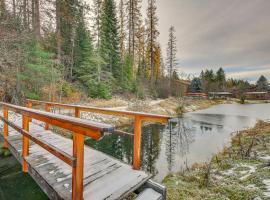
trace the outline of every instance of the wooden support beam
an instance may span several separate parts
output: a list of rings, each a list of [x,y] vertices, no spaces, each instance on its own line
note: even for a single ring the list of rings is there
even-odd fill
[[[83,188],[84,172],[84,135],[74,133],[76,140],[73,140],[73,157],[77,158],[76,159],[76,166],[72,168],[72,200],[83,200],[83,194],[84,186]]]
[[[22,140],[23,140],[22,155],[23,158],[22,163],[23,172],[28,172],[28,168],[27,163],[25,159],[29,154],[29,138],[27,136],[23,135]],[[29,132],[29,117],[23,115],[22,118],[22,129],[28,132]]]
[[[142,121],[141,117],[137,116],[135,117],[134,126],[134,142],[133,159],[133,169],[138,170],[140,169],[141,163],[141,131]]]
[[[7,140],[8,134],[8,124],[6,123],[4,123],[3,131],[4,139],[4,144],[3,146],[4,148],[8,148],[8,144]],[[3,115],[5,120],[8,120],[8,109],[5,107],[3,107]]]

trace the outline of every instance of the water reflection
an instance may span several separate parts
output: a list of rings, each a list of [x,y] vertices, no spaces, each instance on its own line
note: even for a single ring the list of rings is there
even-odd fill
[[[233,132],[253,126],[256,122],[256,118],[251,115],[249,116],[240,116],[236,114],[230,114],[226,110],[226,115],[219,112],[215,113],[212,108],[210,113],[208,113],[204,110],[200,112],[186,114],[181,118],[174,119],[173,122],[166,126],[156,124],[144,126],[142,130],[142,141],[141,148],[142,169],[152,173],[157,181],[161,181],[168,173],[181,171],[197,162],[204,162],[210,159],[212,155],[223,149],[230,141],[231,136]],[[87,144],[97,149],[122,160],[127,163],[132,164],[133,150],[133,141],[131,137],[125,136],[107,135],[100,141],[87,140]],[[233,111],[237,113],[241,113],[241,111],[235,111],[236,105],[231,105],[234,107]],[[128,128],[127,132],[132,132],[132,130]],[[240,106],[239,109],[243,109],[246,107]],[[220,111],[220,107],[216,107],[218,111]],[[266,109],[267,113],[270,109]],[[263,117],[267,114],[263,113]],[[256,117],[259,115],[256,112]],[[224,107],[224,105],[219,106]]]
[[[182,118],[179,118],[175,120],[177,121],[169,124],[167,130],[163,131],[166,138],[166,153],[168,168],[168,172],[172,172],[172,170],[175,165],[175,157],[178,155],[184,158],[189,151],[189,144],[193,142],[194,142],[194,136],[193,127],[189,126],[191,125],[184,122],[186,121]]]

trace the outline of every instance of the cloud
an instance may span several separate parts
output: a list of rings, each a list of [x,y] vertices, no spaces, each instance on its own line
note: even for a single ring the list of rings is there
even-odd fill
[[[178,66],[180,71],[198,74],[202,69],[209,68],[217,69],[220,67],[224,67],[226,71],[231,71],[235,68],[234,72],[230,72],[230,76],[237,78],[254,78],[261,73],[265,73],[270,78],[269,69],[261,69],[261,65],[269,67],[270,61],[270,11],[270,0],[207,0],[201,1],[179,0],[158,0],[159,25],[160,33],[160,39],[164,53],[165,51],[169,26],[174,25],[177,32],[177,41],[178,52],[177,56],[180,61]]]
[[[198,75],[203,69],[210,68],[216,70],[220,67],[223,67],[230,77],[252,80],[256,79],[259,75],[264,74],[269,80],[270,56],[270,0],[157,0],[157,9],[159,20],[159,29],[160,33],[159,40],[162,47],[164,58],[165,54],[168,37],[168,30],[171,25],[175,26],[176,32],[178,53],[177,54],[177,60],[179,60],[178,71],[182,73]],[[146,16],[147,0],[142,0],[142,13],[144,17]],[[85,0],[90,3],[93,0]]]

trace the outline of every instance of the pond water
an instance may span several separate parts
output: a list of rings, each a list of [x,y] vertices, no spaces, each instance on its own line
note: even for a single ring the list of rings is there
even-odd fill
[[[206,162],[216,153],[222,150],[224,146],[228,145],[233,134],[237,131],[252,127],[258,119],[266,120],[270,118],[270,104],[252,104],[246,105],[232,104],[216,105],[208,109],[185,114],[181,118],[173,119],[171,123],[165,126],[156,124],[143,126],[142,141],[142,169],[146,170],[153,174],[155,180],[161,182],[166,175],[171,172],[177,172],[183,170],[197,162]],[[102,140],[97,142],[90,139],[85,143],[99,150],[111,155],[128,163],[132,164],[132,154],[133,142],[130,137],[111,135],[107,135]]]

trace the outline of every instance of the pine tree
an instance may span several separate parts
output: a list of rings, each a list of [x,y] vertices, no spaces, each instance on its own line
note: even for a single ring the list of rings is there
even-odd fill
[[[216,73],[216,81],[218,85],[218,89],[220,90],[224,90],[225,88],[226,78],[225,73],[223,69],[224,68],[219,68],[217,72]]]
[[[52,54],[44,50],[41,45],[37,42],[33,40],[32,42],[26,45],[27,57],[26,64],[23,69],[18,75],[19,80],[21,84],[20,87],[24,97],[29,98],[37,99],[41,98],[42,91],[47,84],[55,84],[59,76],[57,72],[54,68],[54,63]]]
[[[263,75],[261,75],[258,80],[257,79],[256,85],[258,89],[258,90],[263,91],[268,91],[269,89],[269,84],[267,78]]]
[[[148,71],[150,77],[151,83],[152,88],[153,86],[155,81],[154,74],[155,66],[154,58],[155,46],[157,43],[157,38],[159,34],[159,31],[157,30],[158,20],[156,11],[157,9],[156,4],[156,0],[148,0],[147,17],[146,23],[147,25],[146,34],[147,32],[147,56],[148,64],[150,68]]]
[[[93,56],[93,49],[92,40],[89,32],[86,28],[84,17],[82,9],[81,10],[81,18],[79,18],[76,30],[75,44],[74,51],[74,69],[76,77],[80,77],[86,74],[91,73],[91,68],[90,70],[88,69],[92,62],[91,60]]]
[[[99,50],[100,46],[101,29],[101,24],[102,8],[103,0],[94,0],[93,9],[93,24],[92,28],[93,32],[93,40],[97,50]]]
[[[104,66],[106,71],[108,71],[112,74],[114,78],[120,80],[121,73],[121,69],[119,65],[120,60],[119,41],[118,29],[115,4],[114,0],[104,0],[103,7],[103,9],[101,17],[101,28],[100,49],[100,54],[104,61],[105,61],[106,65]]]
[[[120,46],[120,54],[121,60],[121,64],[122,66],[125,58],[126,49],[125,48],[126,43],[125,45],[126,39],[126,28],[125,30],[126,19],[124,7],[124,0],[120,0],[118,9],[119,17],[118,15],[119,21],[119,26],[120,24],[119,32],[120,38],[119,36]]]
[[[167,55],[166,62],[168,71],[168,75],[170,80],[171,81],[173,73],[175,69],[176,65],[176,56],[177,50],[176,43],[175,30],[173,26],[171,26],[169,30],[169,37],[167,49]]]
[[[160,79],[161,69],[161,48],[159,44],[157,44],[156,46],[155,44],[154,51],[154,77],[155,83],[158,79],[159,77]]]
[[[132,59],[133,65],[133,72],[135,76],[136,72],[136,61],[138,61],[138,54],[139,42],[139,38],[141,34],[140,32],[141,30],[142,22],[141,17],[142,19],[141,12],[141,5],[142,1],[140,0],[128,0],[126,4],[127,12],[127,22],[128,42],[128,52]]]

